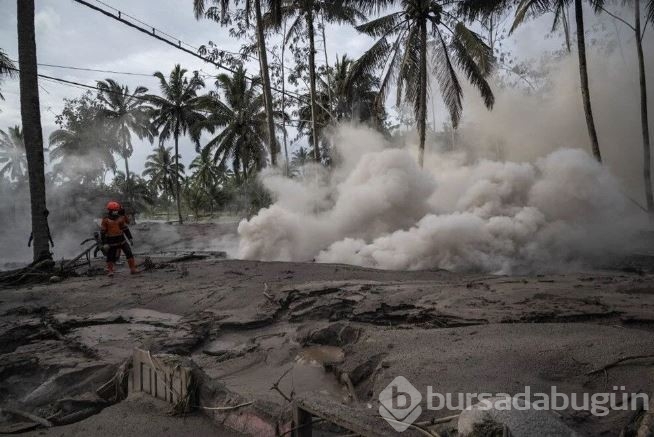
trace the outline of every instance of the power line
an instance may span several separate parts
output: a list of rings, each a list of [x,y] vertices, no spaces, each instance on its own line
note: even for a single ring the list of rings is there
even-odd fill
[[[182,45],[186,46],[198,52],[200,48],[185,42],[179,38],[167,33],[160,29],[138,18],[121,11],[118,9],[100,0],[92,0],[114,11],[121,17],[127,17],[134,21],[155,31],[159,34],[166,36]],[[226,50],[221,49],[220,51],[236,56],[244,56],[242,53]],[[246,54],[245,57],[248,59],[256,59],[251,56]]]
[[[231,73],[235,74],[237,70],[224,65],[217,61],[204,57],[193,51],[184,46],[193,47],[170,35],[161,31],[157,34],[158,29],[147,24],[112,7],[107,5],[99,0],[94,0],[99,3],[116,11],[118,15],[94,5],[84,0],[72,0],[102,14],[161,41],[184,52]],[[293,98],[301,102],[305,102],[305,99],[297,95],[279,89],[271,86],[271,90]],[[126,16],[134,20],[151,28],[147,29],[132,22],[122,17]],[[253,78],[246,76],[247,80],[254,82]]]
[[[80,89],[90,89],[98,91],[97,86],[90,85],[78,82],[60,78],[42,74],[38,73],[37,75],[41,78],[49,81],[53,83],[57,83],[73,87]],[[152,102],[153,100],[145,96],[139,95],[132,94],[124,96],[148,102]],[[102,91],[105,92],[123,95],[122,92],[106,89]],[[298,124],[304,121],[302,120],[291,120],[287,120],[288,124],[296,123]],[[20,72],[19,68],[9,68],[15,71]]]
[[[98,91],[98,87],[74,81],[51,76],[39,73],[37,73],[37,76],[44,79],[65,84],[71,86],[84,89],[90,89]],[[136,99],[145,101],[152,102],[152,99],[140,95],[132,94],[131,95],[127,95],[124,97],[131,97]],[[123,93],[121,92],[110,90],[103,90],[110,93],[123,95]],[[20,72],[19,68],[9,68],[13,71]]]
[[[189,47],[197,52],[200,48],[185,42],[179,38],[172,35],[143,21],[138,18],[121,11],[118,9],[100,0],[92,0],[116,12],[119,17],[127,17],[147,27],[152,29],[152,31],[168,37],[174,41],[178,41],[179,44]],[[216,49],[222,52],[234,56],[241,57],[253,61],[258,61],[258,58],[255,57],[246,53],[236,52],[224,49]],[[267,49],[268,53],[273,54],[272,50]],[[286,70],[292,71],[290,67],[285,67]]]
[[[152,29],[153,33],[156,31],[157,33],[165,36],[173,40],[177,40],[180,45],[184,45],[188,47],[197,51],[199,48],[184,42],[180,39],[161,30],[133,16],[123,12],[116,8],[100,0],[93,0],[96,2],[108,8],[113,10],[117,13],[119,17],[127,17],[134,21],[147,27]]]
[[[64,65],[41,63],[37,63],[38,66],[54,68],[67,69],[79,71],[84,71],[105,73],[114,74],[119,74],[137,76],[151,77],[154,78],[154,74],[119,71],[98,69],[95,69],[87,67],[65,66]],[[18,64],[18,60],[10,59],[11,63]]]
[[[82,71],[96,72],[112,74],[118,74],[136,76],[150,77],[154,78],[153,74],[142,73],[130,72],[118,71],[97,69],[82,67],[66,66],[53,64],[49,64],[39,63],[38,66],[65,69],[75,70]]]

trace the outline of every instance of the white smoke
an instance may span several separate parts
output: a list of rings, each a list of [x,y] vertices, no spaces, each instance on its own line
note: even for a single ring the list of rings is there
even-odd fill
[[[242,221],[238,229],[240,237],[239,256],[246,259],[298,261],[338,262],[385,269],[442,269],[501,273],[561,270],[580,263],[595,262],[623,252],[645,223],[643,218],[622,194],[620,184],[609,172],[584,151],[577,149],[559,149],[532,163],[500,162],[483,160],[468,164],[462,153],[432,155],[425,170],[418,168],[414,155],[405,149],[394,148],[378,134],[368,129],[342,126],[335,143],[343,164],[330,175],[316,171],[294,181],[273,175],[262,179],[278,201],[251,219]]]
[[[646,215],[635,203],[643,204],[642,147],[636,64],[633,52],[590,45],[589,54],[591,65],[591,89],[604,162],[601,166],[589,154],[589,142],[581,100],[576,56],[545,56],[538,69],[544,85],[536,90],[494,86],[497,103],[491,112],[482,105],[477,92],[466,87],[466,109],[453,152],[444,152],[444,147],[433,140],[427,145],[425,169],[417,168],[415,136],[405,135],[403,147],[396,147],[374,131],[342,125],[332,142],[337,150],[338,166],[329,173],[321,169],[306,169],[301,178],[290,181],[278,175],[264,174],[262,179],[276,202],[239,226],[239,256],[248,259],[298,261],[339,262],[386,269],[444,269],[504,273],[562,271],[603,265],[614,258],[634,251],[635,243],[648,226]]]

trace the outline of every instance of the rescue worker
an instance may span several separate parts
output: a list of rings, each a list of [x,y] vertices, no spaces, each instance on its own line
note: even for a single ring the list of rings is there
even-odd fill
[[[118,202],[110,201],[106,207],[108,212],[101,222],[101,240],[103,245],[108,246],[106,251],[107,265],[107,274],[113,277],[114,269],[114,265],[117,259],[118,251],[122,250],[125,254],[132,275],[138,273],[135,261],[130,244],[133,244],[132,236],[128,227],[129,221],[127,215],[120,215],[121,206]],[[126,236],[130,243],[126,242]]]

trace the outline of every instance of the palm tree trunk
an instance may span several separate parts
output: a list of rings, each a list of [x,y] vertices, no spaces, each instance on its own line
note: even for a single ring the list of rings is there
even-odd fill
[[[593,154],[597,161],[601,163],[602,161],[600,149],[592,111],[590,95],[588,74],[586,54],[585,35],[583,11],[583,7],[582,0],[575,0],[575,11],[577,30],[577,36],[579,63],[582,97],[588,130]]]
[[[180,224],[183,224],[183,220],[181,210],[180,182],[179,177],[179,160],[178,139],[179,135],[176,131],[175,136],[175,172],[176,198],[176,202],[179,221]]]
[[[17,20],[19,67],[21,115],[28,168],[33,244],[33,262],[53,258],[50,252],[48,224],[46,213],[46,199],[43,144],[38,86],[34,17],[34,0],[17,0]]]
[[[282,41],[281,54],[281,88],[282,90],[281,101],[283,140],[284,149],[285,157],[285,174],[288,178],[289,174],[289,167],[290,163],[289,160],[287,143],[286,120],[286,116],[285,111],[286,107],[285,82],[285,41]],[[286,21],[284,21],[283,30],[282,35],[286,36]]]
[[[266,120],[269,146],[271,157],[271,162],[273,166],[277,166],[277,148],[274,128],[273,107],[273,103],[269,73],[269,69],[267,57],[266,46],[260,0],[255,0],[256,28],[258,49],[264,96],[264,100],[266,115]]]
[[[129,168],[128,156],[123,156],[125,162],[126,192],[127,200],[129,205],[131,209],[132,214],[130,218],[131,224],[136,224],[136,212],[134,206],[133,198],[132,194],[131,175]]]
[[[422,19],[420,26],[420,67],[419,78],[420,82],[419,95],[418,121],[419,141],[419,153],[418,162],[420,167],[422,168],[424,163],[424,155],[426,131],[426,119],[427,82],[427,24],[425,19]]]
[[[654,199],[652,190],[651,169],[651,156],[649,126],[648,114],[647,91],[647,86],[644,57],[642,42],[642,36],[640,0],[635,0],[635,34],[638,58],[639,66],[640,92],[641,102],[641,118],[643,142],[643,169],[647,209],[651,216],[654,217]]]
[[[318,130],[317,131],[316,118],[317,113],[316,106],[316,83],[315,60],[315,44],[314,37],[313,14],[313,10],[307,10],[306,15],[307,28],[309,39],[309,65],[310,87],[310,96],[312,136],[312,140],[314,152],[314,158],[316,162],[320,162],[321,160],[319,145]]]
[[[328,107],[330,114],[332,111],[332,104],[333,100],[332,93],[331,74],[329,72],[330,67],[329,66],[327,47],[326,39],[325,28],[324,14],[321,14],[321,28],[323,44],[323,48],[325,59],[325,65],[327,72],[328,97],[329,101],[328,102]]]
[[[123,157],[125,164],[125,171],[126,191],[126,195],[127,199],[131,204],[131,189],[130,174],[129,167],[128,158],[125,154]]]

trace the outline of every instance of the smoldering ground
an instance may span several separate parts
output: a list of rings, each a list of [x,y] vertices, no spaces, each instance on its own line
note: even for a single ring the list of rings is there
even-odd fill
[[[75,257],[82,249],[80,242],[93,236],[93,232],[98,230],[99,219],[102,215],[105,203],[116,195],[94,184],[87,184],[83,180],[75,182],[54,183],[52,180],[46,187],[49,216],[48,221],[54,244],[52,251],[56,259]],[[0,219],[3,223],[0,233],[0,239],[3,249],[0,253],[0,264],[24,265],[32,259],[32,249],[27,245],[31,231],[31,214],[27,181],[3,184],[0,198],[5,206],[0,213]],[[84,168],[80,165],[75,168]]]

